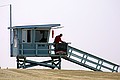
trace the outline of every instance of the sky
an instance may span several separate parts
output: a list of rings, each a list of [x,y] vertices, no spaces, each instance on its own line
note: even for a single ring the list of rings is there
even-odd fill
[[[9,20],[10,15],[9,14],[9,4],[12,4],[12,26],[29,25],[51,24],[58,23],[65,27],[58,30],[55,30],[55,35],[57,35],[61,33],[63,34],[62,40],[66,41],[67,42],[71,42],[70,46],[72,46],[76,48],[92,54],[112,62],[117,64],[120,65],[120,21],[120,0],[0,0],[0,49],[1,53],[0,60],[0,66],[3,68],[9,67],[12,68],[16,68],[16,58],[14,57],[10,57],[10,46],[9,48],[10,40],[10,33],[8,29],[9,25],[10,25]],[[62,68],[65,69],[80,69],[78,70],[84,69],[79,66],[75,64],[63,60],[62,64]],[[50,38],[50,42],[54,42],[52,38]]]

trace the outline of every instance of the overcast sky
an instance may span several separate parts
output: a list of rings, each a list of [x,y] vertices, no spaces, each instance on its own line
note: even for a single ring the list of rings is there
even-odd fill
[[[9,36],[9,30],[6,28],[9,27],[9,4],[12,4],[12,14],[13,26],[19,25],[33,25],[60,23],[64,28],[57,30],[55,30],[55,35],[58,35],[59,33],[63,33],[63,38],[61,38],[67,42],[71,42],[71,46],[92,54],[117,64],[120,64],[120,0],[0,0],[0,52],[1,56],[0,57],[0,66],[4,68],[9,67],[16,68],[16,58],[12,58],[10,57]],[[63,60],[62,64],[62,68],[67,69],[67,68],[72,69],[81,69],[79,66]],[[50,38],[50,42],[54,41]]]

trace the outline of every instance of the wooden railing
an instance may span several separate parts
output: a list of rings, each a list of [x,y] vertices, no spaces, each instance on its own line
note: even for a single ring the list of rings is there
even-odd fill
[[[39,56],[39,57],[50,57],[50,56],[58,56],[58,55],[55,55],[55,47],[53,45],[54,45],[54,43],[34,43],[33,45],[32,43],[22,43],[22,44],[19,44],[20,46],[19,46],[19,54],[18,55],[23,55],[23,56],[26,55],[25,51],[34,51],[33,56],[32,57]],[[44,46],[44,47],[39,47],[39,46]],[[32,54],[27,54],[28,56]],[[42,54],[39,53],[39,50]],[[48,53],[44,53],[44,51]],[[31,48],[30,46],[32,46]],[[24,47],[27,46],[27,47]],[[36,55],[34,56],[34,55]],[[43,53],[42,52],[43,52]],[[67,52],[66,52],[67,53]],[[66,55],[67,55],[67,54]]]

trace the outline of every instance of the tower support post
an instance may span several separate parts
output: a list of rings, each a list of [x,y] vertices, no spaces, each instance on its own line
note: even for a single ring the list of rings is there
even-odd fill
[[[26,64],[26,57],[16,57],[17,61],[17,69],[21,68],[25,69],[26,67],[25,68]]]

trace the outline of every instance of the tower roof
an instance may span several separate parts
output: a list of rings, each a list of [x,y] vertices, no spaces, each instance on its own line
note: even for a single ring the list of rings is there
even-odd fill
[[[18,26],[8,27],[8,29],[12,29],[21,28],[27,28],[25,29],[30,28],[38,28],[47,29],[51,29],[52,27],[56,27],[61,25],[59,24],[44,24],[42,25],[30,25]]]

